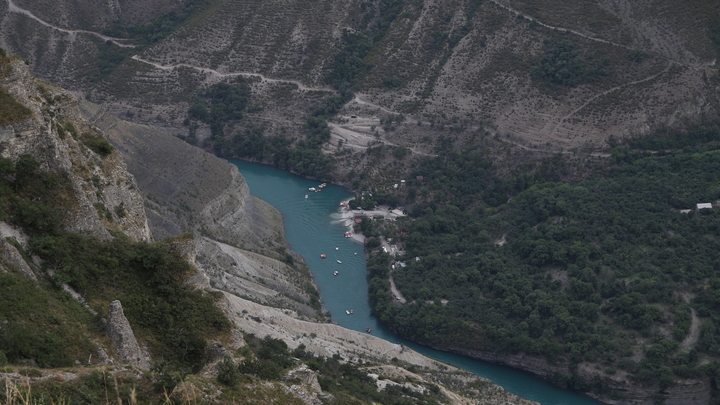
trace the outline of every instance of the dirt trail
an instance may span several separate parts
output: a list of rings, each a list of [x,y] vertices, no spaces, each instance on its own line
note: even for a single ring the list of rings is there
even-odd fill
[[[534,18],[524,14],[519,11],[514,9],[507,5],[503,4],[497,0],[489,0],[493,3],[500,7],[517,15],[523,15],[524,18],[530,21],[533,21],[539,25],[549,29],[556,30],[563,32],[567,32],[587,39],[592,41],[609,44],[631,50],[635,50],[633,48],[606,40],[598,38],[593,37],[571,29],[560,27],[552,26],[548,24],[542,22]]]
[[[686,352],[690,350],[694,347],[697,342],[699,338],[701,322],[694,308],[691,308],[691,325],[690,330],[686,338],[682,341],[680,346],[680,350]]]
[[[674,63],[673,61],[669,61],[668,65],[661,71],[643,79],[621,84],[605,91],[596,94],[588,99],[580,106],[559,120],[559,121],[554,127],[550,134],[551,137],[555,137],[559,126],[571,117],[585,108],[591,103],[601,97],[611,93],[624,87],[635,85],[652,80],[665,73],[669,70]]]
[[[527,20],[532,21],[541,26],[550,29],[573,34],[592,41],[611,45],[625,49],[634,51],[639,49],[599,38],[594,37],[572,29],[554,26],[544,23],[534,18],[524,14],[517,10],[500,2],[499,0],[490,0],[491,2],[504,9],[516,15],[521,15]],[[685,62],[671,59],[663,56],[664,59],[676,64],[689,67],[700,67],[706,64],[689,64]]]
[[[124,44],[118,41],[124,41],[127,39],[116,38],[103,35],[92,31],[82,30],[70,30],[55,26],[41,19],[28,10],[22,8],[17,5],[11,0],[7,0],[9,5],[8,11],[14,13],[22,14],[49,28],[66,33],[72,36],[81,33],[93,35],[103,40],[113,42],[120,47],[131,48],[137,47],[136,45]]]
[[[260,73],[250,72],[234,72],[224,73],[213,69],[195,66],[185,63],[180,63],[169,65],[164,65],[144,59],[135,54],[131,59],[147,64],[151,65],[156,68],[165,71],[174,69],[180,67],[185,67],[207,73],[213,76],[222,78],[227,77],[245,76],[244,77],[256,76],[261,78],[262,82],[271,83],[289,83],[297,85],[300,90],[305,91],[334,91],[333,89],[327,86],[313,87],[306,86],[300,81],[289,79],[277,79],[269,78]]]

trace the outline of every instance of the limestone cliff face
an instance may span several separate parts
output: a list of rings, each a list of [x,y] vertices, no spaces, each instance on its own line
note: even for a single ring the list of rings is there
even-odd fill
[[[146,200],[149,220],[155,239],[159,239],[182,232],[197,231],[209,237],[247,249],[269,252],[286,245],[282,241],[282,227],[272,216],[279,218],[278,212],[265,203],[252,197],[244,180],[235,167],[224,160],[216,157],[152,127],[128,122],[108,113],[97,105],[84,101],[81,106],[83,116],[106,133],[110,141],[122,155]]]
[[[194,233],[194,245],[189,259],[208,277],[212,286],[252,299],[259,303],[293,309],[310,317],[318,317],[317,311],[310,305],[311,299],[306,286],[312,285],[310,273],[303,270],[301,265],[294,267],[283,262],[289,252],[284,239],[280,213],[268,204],[252,196],[244,178],[233,165],[154,128],[124,121],[92,103],[82,102],[82,110],[85,117],[104,131],[127,162],[129,171],[133,173],[146,200],[150,226],[154,237],[159,239],[183,232]],[[198,283],[204,284],[203,277],[197,277]]]
[[[8,65],[0,79],[0,85],[10,94],[32,111],[32,117],[0,128],[0,155],[15,160],[27,153],[40,163],[43,170],[66,174],[74,192],[72,205],[67,207],[65,228],[69,231],[82,233],[106,239],[110,237],[109,230],[118,230],[137,240],[150,240],[150,233],[142,199],[134,179],[127,169],[119,154],[114,151],[102,157],[82,143],[82,136],[103,137],[100,131],[81,119],[76,99],[69,93],[32,77],[28,67],[22,61],[14,60]]]

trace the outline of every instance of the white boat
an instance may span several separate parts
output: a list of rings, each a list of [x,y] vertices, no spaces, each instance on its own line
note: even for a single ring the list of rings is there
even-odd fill
[[[337,260],[338,265],[339,264],[341,264],[343,263],[339,260]]]
[[[336,245],[335,250],[339,250],[339,246],[338,248]]]
[[[338,271],[334,271],[333,275],[336,276],[340,273]]]
[[[308,190],[312,192],[318,191],[315,189],[317,188],[312,187],[311,186]]]
[[[308,197],[307,193],[305,196],[306,200]]]

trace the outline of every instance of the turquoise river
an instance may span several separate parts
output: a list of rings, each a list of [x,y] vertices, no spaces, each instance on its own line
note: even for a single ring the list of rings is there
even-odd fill
[[[314,276],[325,309],[331,313],[332,320],[346,328],[364,332],[366,327],[371,328],[374,335],[395,343],[401,343],[428,356],[465,369],[490,380],[517,395],[547,405],[599,405],[597,401],[570,391],[560,389],[525,372],[436,350],[401,339],[390,332],[371,314],[367,294],[368,281],[362,244],[342,236],[347,229],[339,220],[338,204],[352,195],[346,188],[330,185],[318,193],[309,192],[308,188],[317,186],[319,182],[306,179],[272,167],[236,160],[230,160],[244,176],[252,194],[276,207],[283,214],[287,240],[292,250],[302,255]],[[353,309],[355,314],[347,315],[345,311]],[[327,254],[327,259],[321,259],[320,254]],[[338,276],[333,276],[333,271],[339,271]]]

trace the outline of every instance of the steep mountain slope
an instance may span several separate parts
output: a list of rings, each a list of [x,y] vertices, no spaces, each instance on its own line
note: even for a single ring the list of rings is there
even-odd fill
[[[76,100],[67,92],[31,77],[25,63],[0,51],[0,231],[0,367],[2,404],[103,403],[111,396],[118,403],[272,403],[295,404],[406,402],[425,404],[532,404],[484,380],[362,333],[345,330],[334,325],[308,322],[313,308],[286,301],[266,299],[271,308],[202,285],[203,273],[189,263],[204,243],[222,249],[235,263],[213,252],[217,269],[231,273],[233,264],[271,268],[278,275],[293,278],[293,269],[277,260],[204,238],[196,245],[189,234],[180,234],[152,244],[140,193],[158,192],[152,183],[159,166],[147,164],[136,182],[127,170],[118,150],[108,143],[98,127],[83,120]],[[243,204],[215,204],[227,200],[226,191],[216,186],[194,188],[192,216],[155,221],[158,230],[168,232],[167,224],[208,227],[217,222],[207,233],[232,236],[242,243],[267,250],[285,246],[270,207],[250,197],[241,176],[202,151],[195,150],[193,169],[197,180],[216,175],[220,184],[237,193]],[[110,122],[119,148],[144,139],[146,147],[188,147],[181,141],[150,131],[143,137],[139,128],[107,116],[99,124]],[[159,198],[151,206],[161,212],[169,207]],[[288,288],[275,294],[291,295],[296,275]],[[303,337],[308,347],[296,341],[304,331],[313,331]],[[241,223],[241,230],[221,230]],[[198,257],[201,271],[209,265]],[[263,239],[268,234],[279,239],[270,242]],[[215,305],[215,301],[227,311],[225,316]],[[134,152],[128,148],[123,152],[132,158]],[[400,349],[392,360],[390,349]],[[272,336],[261,338],[251,332]]]
[[[81,120],[77,102],[69,93],[50,84],[33,78],[25,64],[17,58],[5,56],[3,52],[0,68],[4,90],[29,109],[28,118],[6,123],[0,131],[0,144],[2,156],[17,161],[22,155],[31,155],[39,164],[39,169],[62,175],[66,173],[72,189],[64,208],[66,212],[65,229],[71,232],[80,232],[106,239],[111,238],[108,229],[121,231],[135,239],[150,241],[150,232],[144,210],[144,205],[133,176],[128,173],[124,162],[120,156],[104,139],[99,131]]]
[[[86,34],[67,34],[49,28],[22,14],[5,9],[2,21],[2,43],[29,59],[36,73],[87,93],[110,106],[112,111],[173,128],[175,133],[188,133],[181,125],[193,94],[228,75],[263,75],[281,82],[262,79],[252,89],[261,109],[236,125],[235,131],[263,126],[266,136],[303,136],[297,125],[315,104],[318,94],[297,86],[294,80],[317,90],[327,90],[328,79],[356,87],[360,100],[377,106],[367,113],[381,119],[389,112],[405,114],[410,119],[395,131],[384,131],[388,125],[377,125],[380,138],[390,143],[411,145],[444,135],[443,128],[453,127],[466,137],[480,129],[511,136],[515,141],[544,148],[601,145],[609,135],[620,137],[647,133],[655,128],[684,125],[717,116],[719,110],[716,37],[717,3],[698,1],[687,7],[673,1],[636,3],[584,1],[570,5],[548,0],[543,3],[464,0],[344,2],[334,1],[277,3],[251,0],[218,2],[151,47],[121,48]],[[553,54],[555,43],[571,41],[568,52]],[[545,66],[566,65],[567,72],[542,72]],[[23,35],[23,27],[33,27],[34,35]],[[105,69],[97,70],[96,61],[105,61]],[[417,129],[417,123],[431,124],[432,128]],[[554,73],[574,78],[565,81]]]
[[[195,233],[191,258],[208,277],[212,286],[269,305],[295,309],[311,318],[321,318],[320,302],[309,272],[298,255],[290,251],[284,239],[281,215],[277,210],[261,200],[251,196],[244,179],[233,165],[154,128],[125,121],[94,104],[84,101],[80,106],[84,117],[102,130],[128,163],[128,170],[133,174],[144,197],[151,230],[157,239],[183,232]]]

